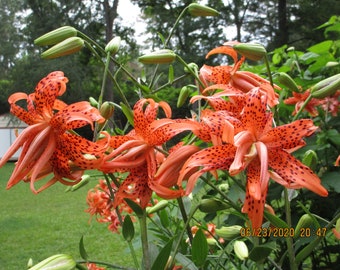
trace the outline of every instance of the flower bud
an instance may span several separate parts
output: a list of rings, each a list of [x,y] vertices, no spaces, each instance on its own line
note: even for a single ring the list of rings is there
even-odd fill
[[[231,226],[223,226],[220,228],[219,229],[215,229],[215,232],[217,236],[221,237],[226,240],[231,240],[235,239],[235,238],[240,236],[240,231],[242,228],[241,226],[237,225],[233,225]]]
[[[245,260],[249,255],[248,247],[247,246],[244,242],[245,241],[236,240],[234,243],[234,251],[237,257],[241,260]]]
[[[220,13],[216,10],[212,8],[202,5],[195,3],[191,3],[188,7],[188,9],[189,13],[193,16],[200,16],[204,17],[209,16],[218,16],[219,14]]]
[[[101,105],[100,109],[100,113],[102,117],[103,115],[103,118],[107,120],[111,117],[112,117],[112,116],[114,112],[114,104],[115,103],[106,101]]]
[[[89,97],[89,102],[92,107],[98,108],[98,102],[95,98],[91,97]]]
[[[318,162],[318,158],[316,152],[312,150],[307,150],[309,151],[306,151],[303,157],[302,162],[304,164],[313,170],[315,170],[316,166]]]
[[[278,81],[290,90],[294,92],[301,92],[301,91],[298,87],[294,80],[286,73],[284,72],[279,72],[277,76]]]
[[[74,53],[82,49],[84,45],[84,40],[78,37],[70,37],[55,45],[47,50],[41,54],[41,57],[45,59],[51,59],[56,58]]]
[[[316,84],[310,89],[312,97],[320,99],[330,96],[340,89],[340,73],[335,75],[321,81]]]
[[[306,228],[310,228],[313,223],[313,221],[312,217],[308,214],[305,214],[301,216],[295,228],[295,231],[294,238],[296,238],[301,234],[301,230],[305,230]]]
[[[263,45],[259,44],[241,43],[234,45],[233,48],[234,49],[243,56],[247,58],[248,59],[255,61],[261,60],[266,54],[267,52]]]
[[[76,265],[76,263],[74,259],[70,256],[65,254],[58,254],[50,257],[42,261],[31,268],[29,269],[32,270],[42,270],[46,269],[53,270],[70,270],[75,269]]]
[[[160,49],[162,50],[155,51],[148,54],[142,56],[138,58],[139,61],[144,64],[162,64],[171,63],[176,59],[176,55],[172,50],[166,49]]]
[[[188,65],[184,67],[184,72],[189,73],[190,73],[190,70],[196,73],[198,70],[199,69],[197,64],[195,63],[189,63]]]
[[[208,246],[212,247],[215,246],[216,246],[217,242],[214,238],[207,238],[206,241],[207,239]]]
[[[178,98],[177,102],[177,106],[178,108],[182,106],[183,106],[184,103],[187,99],[190,94],[190,90],[188,86],[185,86],[181,88]]]
[[[115,37],[107,44],[105,48],[105,52],[111,52],[109,53],[113,54],[117,53],[120,47],[121,39],[118,35],[117,37]]]
[[[70,186],[66,189],[66,192],[71,191],[72,191],[72,192],[77,190],[84,186],[90,182],[90,177],[91,179],[90,175],[83,175],[81,181],[78,183],[74,185]]]
[[[215,199],[211,198],[207,198],[209,199],[202,199],[201,202],[198,207],[200,211],[206,213],[210,213],[230,208],[230,205],[222,201]]]
[[[224,192],[228,192],[229,190],[229,184],[227,183],[222,183],[224,184],[220,184],[218,187],[220,191]]]
[[[168,205],[168,201],[166,200],[162,200],[155,205],[151,207],[147,207],[146,210],[147,214],[152,214],[166,208]]]
[[[54,45],[68,38],[77,36],[77,31],[74,27],[68,26],[64,26],[47,33],[34,40],[34,44],[41,46]]]

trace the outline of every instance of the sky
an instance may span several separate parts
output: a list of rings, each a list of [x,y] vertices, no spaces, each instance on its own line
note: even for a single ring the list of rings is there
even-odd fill
[[[137,5],[133,5],[129,0],[120,0],[118,6],[118,13],[121,18],[122,16],[122,24],[128,26],[135,28],[136,32],[136,38],[138,42],[138,43],[143,42],[144,39],[142,34],[145,28],[145,24],[141,18],[140,17],[141,12],[140,11],[139,7]]]

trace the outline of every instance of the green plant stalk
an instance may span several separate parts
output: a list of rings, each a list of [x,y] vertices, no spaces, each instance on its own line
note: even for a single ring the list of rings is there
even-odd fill
[[[120,87],[117,87],[118,84],[111,72],[108,70],[107,74],[109,75],[114,84],[117,88],[119,94],[123,101],[126,106],[131,109],[131,107],[125,96]],[[103,61],[98,53],[89,42],[85,41],[86,46],[88,47],[95,56],[104,66],[106,65]],[[123,68],[117,61],[112,61],[117,65],[118,65],[120,69],[124,70],[125,73],[128,74],[128,71]],[[138,84],[139,87],[140,85],[134,77],[129,73],[134,82]],[[112,60],[113,58],[111,57],[110,59]],[[105,51],[104,52],[106,55]]]
[[[137,258],[135,250],[131,241],[128,241],[128,245],[131,253],[131,255],[133,258],[136,269],[140,269],[140,268]]]
[[[312,97],[310,94],[302,105],[299,110],[294,117],[292,121],[298,120],[297,119],[298,117],[309,102],[312,98]]]
[[[148,242],[147,227],[147,214],[145,209],[143,209],[143,214],[139,219],[140,226],[141,240],[142,246],[143,260],[144,270],[150,270],[151,268],[150,255]]]
[[[271,72],[268,58],[267,54],[265,54],[264,60],[267,70],[269,79],[272,87],[274,87],[273,79],[272,76]]]
[[[108,52],[106,56],[106,58],[104,70],[103,76],[101,89],[100,94],[98,100],[98,110],[102,104],[103,100],[103,98],[105,90],[107,78],[107,75],[109,71],[110,57],[110,52]]]
[[[297,264],[296,263],[294,250],[293,245],[293,238],[291,237],[287,237],[286,240],[288,253],[290,264],[290,269],[293,270],[298,270]],[[291,215],[290,202],[288,196],[288,192],[287,188],[284,188],[285,209],[286,217],[286,223],[288,224],[288,228],[291,228],[292,226]]]
[[[173,252],[173,256],[172,256],[170,261],[168,265],[172,266],[174,264],[175,258],[180,246],[181,242],[182,239],[184,235],[185,229],[183,229],[180,234],[178,238],[178,240],[175,247]],[[188,227],[190,221],[197,210],[198,209],[198,205],[194,207],[188,216],[188,218],[184,225],[186,227]]]
[[[196,80],[202,88],[205,88],[205,86],[201,80],[200,79],[197,73],[192,70],[188,65],[181,57],[177,55],[177,58],[180,62],[181,63],[185,66],[190,73]]]
[[[185,7],[177,18],[170,32],[163,45],[163,48],[166,49],[171,38],[181,19],[184,15],[188,8],[188,7],[189,6]],[[159,66],[160,65],[156,65],[151,81],[149,86],[151,89],[154,83]]]
[[[183,220],[187,225],[186,225],[186,229],[190,243],[191,245],[193,238],[193,237],[190,226],[189,225],[188,223],[187,223],[188,219],[188,217],[186,213],[182,198],[183,197],[179,197],[177,200],[178,204]]]

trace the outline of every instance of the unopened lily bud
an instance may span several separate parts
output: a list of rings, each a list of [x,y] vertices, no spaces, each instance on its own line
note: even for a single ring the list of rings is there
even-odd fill
[[[215,211],[224,210],[230,208],[230,205],[222,201],[216,199],[210,198],[208,199],[202,199],[198,207],[201,212],[208,213],[217,212]]]
[[[312,150],[307,150],[309,151],[306,151],[303,157],[302,162],[304,164],[313,170],[315,170],[316,166],[318,162],[318,158],[316,152]]]
[[[146,210],[147,214],[152,214],[161,210],[165,209],[168,205],[168,201],[166,200],[161,200],[161,201],[154,205],[155,206],[147,207]]]
[[[190,88],[187,86],[185,86],[181,88],[178,98],[177,102],[177,106],[178,108],[182,106],[183,106],[183,105],[187,99],[190,94]]]
[[[335,75],[321,81],[316,84],[310,89],[312,97],[320,99],[333,95],[336,91],[340,89],[340,73]]]
[[[207,240],[206,238],[207,242],[210,247],[216,246],[217,242],[214,238],[207,238]]]
[[[91,97],[89,97],[89,102],[92,107],[98,108],[98,102],[95,98]]]
[[[295,231],[294,238],[297,238],[300,234],[301,236],[301,230],[305,230],[306,228],[310,228],[313,223],[313,221],[312,217],[308,214],[305,214],[301,216],[295,228]]]
[[[266,54],[267,52],[263,45],[259,44],[244,43],[241,43],[234,45],[233,48],[234,49],[243,56],[247,58],[248,59],[255,61],[261,60]]]
[[[65,254],[58,254],[50,257],[42,261],[31,268],[29,269],[32,270],[43,270],[47,269],[52,270],[70,270],[75,269],[76,265],[76,263],[74,259],[70,256]]]
[[[237,257],[241,260],[245,260],[249,255],[248,247],[247,246],[244,242],[245,241],[236,240],[234,243],[234,251]]]
[[[190,70],[196,72],[198,71],[198,65],[195,63],[189,63],[188,65],[184,67],[184,72],[189,73],[190,73]]]
[[[222,227],[218,229],[216,227],[215,231],[216,235],[223,238],[223,239],[227,240],[231,240],[235,239],[235,238],[240,236],[240,231],[242,228],[241,226],[237,225],[234,225],[230,226],[222,226]]]
[[[111,52],[109,53],[113,54],[117,53],[120,47],[121,39],[118,35],[117,37],[115,37],[106,45],[105,50],[107,52]]]
[[[216,10],[212,8],[202,5],[195,3],[191,3],[188,7],[188,9],[189,13],[193,16],[200,16],[204,17],[211,16],[218,16],[219,14],[220,13]]]
[[[91,179],[90,175],[83,175],[81,181],[78,183],[72,186],[68,186],[70,187],[67,189],[66,188],[66,192],[71,191],[72,191],[72,192],[77,190],[86,185],[90,182],[90,177]]]
[[[34,44],[41,46],[54,45],[68,38],[77,36],[77,31],[74,27],[68,26],[64,26],[47,33],[34,40]]]
[[[107,120],[112,117],[112,116],[114,112],[114,103],[112,102],[106,101],[101,105],[100,109],[100,113],[102,117],[103,115],[103,118]]]
[[[278,81],[290,90],[294,92],[301,92],[301,91],[298,87],[294,80],[286,73],[284,72],[279,72],[277,76]]]
[[[41,54],[41,57],[45,59],[50,59],[57,58],[63,56],[64,56],[77,52],[83,48],[84,44],[84,40],[78,37],[70,37],[55,45],[47,50]]]
[[[218,187],[220,191],[224,192],[228,192],[229,190],[229,184],[227,183],[222,183],[224,184],[220,184]]]
[[[144,64],[162,64],[171,63],[176,59],[176,55],[172,50],[166,49],[160,49],[162,50],[155,51],[148,54],[146,54],[138,58],[138,61]]]

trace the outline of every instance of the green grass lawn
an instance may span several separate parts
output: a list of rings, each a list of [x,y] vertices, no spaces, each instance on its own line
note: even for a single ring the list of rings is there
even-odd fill
[[[106,224],[99,224],[94,219],[89,224],[89,214],[83,211],[87,208],[86,201],[86,195],[89,188],[95,186],[96,180],[76,192],[65,192],[65,186],[58,183],[37,195],[32,193],[27,183],[20,183],[6,191],[6,185],[15,164],[10,163],[0,169],[0,263],[0,269],[11,270],[26,269],[27,262],[31,257],[35,263],[53,254],[62,253],[70,254],[76,259],[80,259],[78,248],[80,238],[83,234],[85,246],[90,259],[103,260],[119,265],[128,266],[134,266],[126,244],[122,239],[121,235],[114,234],[108,231]]]

